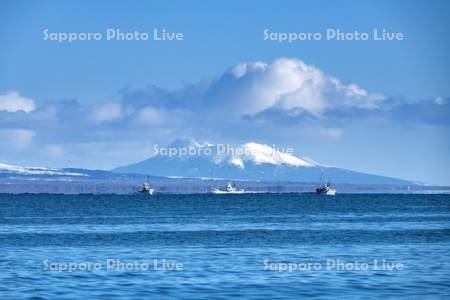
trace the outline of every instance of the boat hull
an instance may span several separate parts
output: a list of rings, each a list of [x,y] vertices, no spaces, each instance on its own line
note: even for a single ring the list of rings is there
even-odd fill
[[[218,190],[214,190],[210,192],[213,194],[242,194],[246,192],[242,190],[243,191],[224,191]]]
[[[141,194],[148,195],[153,195],[154,191],[155,190],[151,189],[147,191],[140,191],[137,193]]]
[[[327,189],[317,188],[316,191],[317,194],[320,195],[327,195],[332,196],[336,195],[336,190],[334,189]]]

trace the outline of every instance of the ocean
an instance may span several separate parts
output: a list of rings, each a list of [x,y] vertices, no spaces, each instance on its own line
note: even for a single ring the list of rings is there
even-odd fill
[[[150,197],[141,195],[104,195],[0,194],[0,299],[77,299],[81,298],[126,299],[241,299],[356,298],[371,299],[386,298],[449,299],[450,293],[450,195],[388,194],[341,194],[331,197],[308,194],[178,195],[158,194]]]

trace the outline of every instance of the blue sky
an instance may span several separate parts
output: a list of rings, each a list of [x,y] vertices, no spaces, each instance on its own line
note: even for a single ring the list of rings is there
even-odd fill
[[[95,1],[40,1],[0,1],[0,102],[0,153],[0,162],[20,164],[111,168],[148,157],[153,143],[165,144],[180,136],[189,136],[201,140],[236,143],[252,141],[295,147],[296,153],[326,164],[379,174],[435,183],[450,184],[449,131],[450,53],[450,5],[445,1],[286,1],[282,3],[264,3],[260,1],[187,2],[183,1]],[[107,28],[118,28],[124,31],[150,31],[158,27],[185,33],[181,42],[124,41],[98,41],[63,43],[44,41],[42,31],[47,28],[52,32],[103,32]],[[285,43],[263,40],[263,29],[275,32],[318,32],[337,27],[345,31],[372,31],[373,27],[402,32],[407,38],[403,41],[308,41]],[[305,77],[319,83],[320,89],[300,83]],[[247,62],[245,76],[235,76],[236,68]],[[343,93],[351,91],[353,83],[367,95]],[[249,89],[264,83],[264,87],[256,91]],[[339,88],[333,85],[333,78],[340,80]],[[306,65],[307,71],[297,72]],[[292,65],[297,71],[290,73]]]

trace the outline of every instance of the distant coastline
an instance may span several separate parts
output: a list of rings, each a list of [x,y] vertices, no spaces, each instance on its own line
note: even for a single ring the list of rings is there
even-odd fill
[[[70,178],[38,179],[34,177],[25,178],[0,176],[0,193],[18,194],[29,193],[64,194],[132,194],[136,192],[146,177],[142,175],[130,175],[127,177],[124,175],[116,178],[106,179],[92,179],[84,178],[76,180]],[[225,186],[230,180],[199,179],[193,178],[182,178],[150,177],[150,181],[155,190],[155,194],[192,194],[194,193],[205,194],[210,192],[212,188],[219,186]],[[390,194],[394,193],[403,194],[419,194],[450,193],[450,187],[446,186],[430,185],[400,185],[378,184],[341,184],[334,185],[340,194],[349,193],[373,193]],[[237,181],[232,180],[236,185],[251,193],[312,193],[318,183],[293,182]]]

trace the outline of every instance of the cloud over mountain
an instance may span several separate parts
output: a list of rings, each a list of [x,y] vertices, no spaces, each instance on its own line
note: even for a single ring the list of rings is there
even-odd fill
[[[124,88],[118,98],[92,104],[88,104],[75,100],[46,101],[40,98],[38,102],[14,92],[0,93],[0,135],[3,139],[0,155],[7,161],[22,163],[24,158],[46,161],[54,165],[62,165],[69,160],[76,162],[79,166],[108,168],[147,158],[154,143],[164,144],[180,136],[189,136],[219,142],[230,142],[239,143],[250,139],[265,143],[282,143],[296,146],[299,141],[337,139],[341,138],[349,125],[363,122],[369,129],[372,125],[367,122],[374,119],[378,126],[387,122],[399,122],[431,126],[449,126],[450,105],[447,98],[441,96],[433,100],[411,103],[367,90],[354,83],[345,83],[321,70],[298,59],[278,58],[271,63],[259,62],[242,63],[232,67],[216,77],[199,81],[176,90],[167,90],[151,85],[142,89]]]
[[[275,108],[284,111],[303,110],[315,116],[319,116],[324,112],[331,109],[345,107],[354,107],[366,109],[373,109],[378,107],[379,103],[386,98],[382,94],[370,93],[355,84],[343,84],[336,78],[328,75],[320,70],[297,59],[279,58],[271,64],[260,62],[240,64],[232,68],[212,83],[205,96],[204,103],[210,110],[225,109],[237,116],[249,115],[253,116],[266,110]]]

